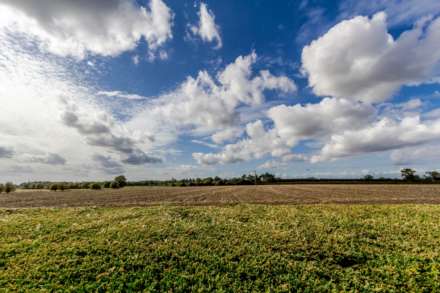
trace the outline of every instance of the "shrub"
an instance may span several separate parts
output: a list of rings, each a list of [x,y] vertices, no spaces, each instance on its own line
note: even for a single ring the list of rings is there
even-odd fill
[[[0,184],[0,192],[1,194],[4,190],[4,185],[2,184]]]
[[[6,193],[14,192],[16,189],[15,185],[13,183],[9,182],[5,184],[5,188],[4,189]]]
[[[49,189],[52,191],[57,191],[58,187],[58,185],[56,184],[52,184]]]
[[[58,184],[58,188],[60,191],[64,191],[66,189],[64,184],[63,183],[59,183],[61,184]]]
[[[111,188],[116,189],[120,188],[120,185],[117,183],[119,182],[113,181],[110,185]]]
[[[106,183],[105,181],[103,187],[106,188],[110,188],[111,184],[111,182],[110,181],[106,181]]]
[[[98,183],[93,183],[90,185],[90,189],[96,190],[100,190],[101,189],[101,185]]]

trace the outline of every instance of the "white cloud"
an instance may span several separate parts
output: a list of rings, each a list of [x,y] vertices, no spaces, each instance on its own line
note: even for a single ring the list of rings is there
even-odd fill
[[[227,141],[240,137],[243,131],[243,130],[237,127],[232,127],[221,130],[217,132],[212,135],[212,141],[218,144],[221,144]]]
[[[146,98],[146,97],[139,95],[135,94],[131,94],[119,91],[98,91],[97,94],[98,95],[100,96],[113,97],[121,98],[131,100],[145,100]]]
[[[200,154],[200,152],[192,155],[199,163],[206,164],[231,163],[261,158],[267,155],[280,158],[284,162],[300,158],[307,158],[302,154],[292,154],[291,149],[301,141],[308,139],[323,140],[328,139],[332,133],[336,133],[348,129],[357,129],[362,128],[366,124],[374,120],[375,110],[371,105],[363,103],[342,99],[326,98],[317,104],[297,105],[291,106],[281,105],[273,107],[268,111],[267,116],[274,122],[274,127],[268,130],[265,130],[261,121],[247,124],[246,132],[248,137],[235,143],[226,145],[222,151],[215,153]]]
[[[199,135],[213,134],[214,142],[219,143],[237,136],[241,132],[238,128],[244,122],[238,110],[239,107],[256,107],[265,102],[264,91],[269,90],[277,90],[284,93],[291,93],[296,91],[296,84],[285,76],[276,77],[267,71],[261,71],[254,76],[252,66],[256,61],[257,55],[253,53],[247,56],[237,58],[234,63],[230,64],[214,78],[205,71],[199,71],[197,78],[189,77],[175,90],[157,98],[150,103],[129,122],[135,129],[149,129],[152,133],[173,136],[186,131]]]
[[[199,13],[199,22],[197,26],[191,26],[191,31],[194,35],[198,35],[203,41],[207,42],[211,42],[216,41],[217,43],[216,48],[218,49],[222,47],[222,40],[220,34],[218,25],[215,24],[215,18],[214,14],[210,11],[205,3],[201,3]]]
[[[423,102],[418,98],[414,98],[402,104],[401,106],[404,111],[409,111],[416,110],[420,109],[421,106],[422,108]]]
[[[303,106],[298,104],[293,106],[282,105],[271,108],[268,112],[268,117],[273,120],[277,134],[292,146],[301,140],[316,138],[323,139],[333,133],[343,130],[360,128],[374,119],[375,109],[370,105],[365,103],[357,102],[345,99],[326,98],[317,104],[307,104]]]
[[[247,124],[246,129],[247,138],[240,141],[234,144],[227,144],[222,151],[218,153],[193,153],[193,157],[199,164],[212,165],[216,164],[233,163],[254,159],[258,159],[268,154],[276,157],[280,157],[289,154],[290,150],[290,147],[272,131],[266,131],[261,120],[255,121],[257,122]]]
[[[425,121],[421,121],[419,116],[413,117],[405,117],[400,121],[396,121],[388,118],[384,118],[362,129],[345,131],[340,134],[334,134],[329,141],[325,144],[320,153],[312,158],[313,162],[324,161],[366,153],[378,152],[397,149],[418,145],[439,140],[440,136],[440,120]]]
[[[304,48],[302,54],[302,67],[315,94],[322,96],[328,95],[334,97],[355,99],[370,102],[380,102],[386,100],[403,85],[414,85],[430,81],[439,62],[440,58],[440,18],[432,20],[426,19],[417,23],[413,29],[403,32],[396,40],[388,33],[385,13],[379,13],[370,18],[359,16],[349,20],[342,21],[330,29],[327,33]]]
[[[162,0],[151,0],[148,8],[139,6],[133,0],[110,0],[105,2],[98,0],[78,1],[60,0],[56,1],[46,0],[35,1],[19,0],[0,0],[2,22],[0,24],[34,37],[39,41],[40,47],[52,53],[62,56],[71,56],[82,59],[88,54],[107,56],[115,56],[135,48],[142,39],[147,42],[150,50],[154,52],[172,37],[172,27],[173,15],[171,11]]]
[[[2,106],[2,115],[0,115],[0,140],[8,145],[1,145],[4,158],[0,160],[0,166],[4,180],[27,180],[31,178],[43,180],[66,180],[73,179],[84,180],[88,176],[97,179],[108,173],[95,164],[89,164],[92,154],[97,153],[107,156],[111,154],[126,162],[128,172],[136,167],[134,163],[147,162],[156,156],[148,156],[154,147],[150,137],[142,130],[127,128],[123,122],[116,119],[106,110],[107,104],[99,104],[96,94],[97,90],[84,81],[89,78],[83,66],[90,68],[88,64],[83,65],[63,59],[50,57],[35,50],[33,41],[25,36],[18,36],[9,30],[0,27],[0,45],[2,49],[0,56],[0,98]],[[20,174],[13,170],[26,169],[29,174]],[[24,168],[32,164],[39,164],[38,169]],[[67,101],[74,109],[69,108],[63,101]]]
[[[135,55],[132,57],[132,61],[134,65],[138,65],[140,61],[140,59],[139,55]]]

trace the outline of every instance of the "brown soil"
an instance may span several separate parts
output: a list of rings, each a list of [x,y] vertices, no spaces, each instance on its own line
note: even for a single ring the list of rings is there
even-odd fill
[[[419,203],[440,204],[440,185],[414,185],[352,184],[307,184],[301,185],[237,186],[203,187],[132,187],[116,190],[108,189],[99,191],[87,190],[73,190],[61,192],[39,191],[16,192],[10,194],[0,193],[0,208],[56,207],[69,207],[98,206],[103,207],[144,206],[160,204],[199,205],[215,205],[245,203],[288,204],[325,204],[329,203],[344,204],[382,204]]]

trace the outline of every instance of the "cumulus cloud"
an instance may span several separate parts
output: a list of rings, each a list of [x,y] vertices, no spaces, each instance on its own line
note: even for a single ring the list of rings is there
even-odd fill
[[[214,78],[207,71],[199,71],[197,78],[189,77],[175,90],[157,98],[148,105],[144,111],[140,111],[130,122],[135,128],[154,129],[153,133],[180,133],[187,130],[194,134],[213,134],[214,142],[219,143],[237,136],[241,132],[237,128],[244,121],[237,108],[245,106],[250,108],[260,106],[265,100],[265,90],[276,90],[282,93],[292,93],[296,91],[296,86],[294,82],[285,76],[276,77],[264,69],[255,75],[251,69],[257,58],[256,53],[245,56],[239,56],[234,62],[230,64]]]
[[[211,42],[215,41],[217,43],[216,48],[218,49],[222,47],[222,40],[220,34],[218,25],[215,22],[215,17],[212,11],[210,11],[205,3],[201,3],[199,13],[199,22],[197,26],[191,26],[191,31],[194,35],[198,35],[203,41],[207,42]]]
[[[248,160],[261,158],[266,155],[280,158],[285,162],[300,158],[306,158],[306,156],[299,154],[292,154],[290,149],[302,141],[308,139],[314,139],[323,140],[330,137],[330,134],[349,129],[358,129],[363,127],[374,119],[376,111],[371,105],[364,103],[344,99],[326,98],[317,104],[307,104],[303,106],[299,104],[292,106],[281,105],[273,107],[267,112],[267,116],[273,121],[273,128],[266,130],[260,120],[256,122],[247,124],[246,133],[248,137],[235,143],[226,145],[223,150],[217,153],[208,153],[206,154],[196,153],[192,155],[199,163],[204,164],[233,163]]]
[[[0,0],[2,23],[16,30],[34,37],[40,42],[40,47],[52,53],[62,56],[71,56],[81,59],[90,54],[105,56],[115,56],[135,48],[142,39],[147,42],[150,50],[154,52],[173,36],[171,31],[173,18],[172,12],[162,0],[150,0],[148,8],[138,5],[132,0],[110,0],[105,2],[98,0],[82,0],[78,1],[60,0],[56,1],[46,0],[37,1],[17,0]]]
[[[208,165],[232,163],[254,159],[258,159],[268,154],[276,157],[280,157],[290,153],[290,148],[283,139],[277,136],[274,131],[266,131],[261,120],[255,121],[257,122],[247,124],[246,129],[247,138],[243,139],[236,143],[226,145],[223,150],[217,153],[193,153],[193,158],[200,164]]]
[[[243,130],[237,127],[232,127],[221,130],[217,132],[212,135],[212,141],[218,144],[221,144],[225,142],[236,138],[241,136]]]
[[[411,30],[404,31],[396,40],[387,32],[386,14],[382,12],[376,14],[371,18],[360,16],[339,23],[333,27],[325,34],[304,48],[302,52],[302,69],[308,77],[309,84],[316,95],[343,98],[349,98],[369,102],[379,102],[387,100],[403,85],[416,85],[431,80],[440,60],[440,18],[420,20]]]
[[[12,158],[14,154],[14,150],[13,149],[8,147],[4,147],[0,146],[0,159],[3,158]]]
[[[359,154],[385,151],[419,145],[440,139],[440,120],[421,121],[419,116],[414,117],[405,117],[400,121],[396,121],[389,118],[384,118],[362,129],[354,131],[349,129],[340,134],[336,134],[331,137],[330,141],[325,144],[320,153],[312,158],[312,162],[316,162],[351,156]]]
[[[268,111],[268,117],[273,120],[277,134],[289,144],[293,146],[300,140],[316,138],[323,138],[333,133],[343,130],[360,128],[374,119],[375,110],[374,107],[366,103],[357,102],[345,99],[325,98],[319,103],[315,104],[307,104],[303,106],[298,104],[293,106],[280,105],[272,108]]]

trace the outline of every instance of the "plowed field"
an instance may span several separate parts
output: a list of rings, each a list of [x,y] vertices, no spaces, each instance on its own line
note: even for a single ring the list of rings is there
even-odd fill
[[[67,207],[100,206],[104,207],[143,206],[162,204],[193,205],[217,205],[243,203],[288,204],[324,204],[328,203],[355,204],[383,204],[406,203],[427,203],[436,204],[440,203],[440,185],[419,185],[343,184],[298,184],[294,185],[235,186],[203,187],[129,187],[115,190],[107,189],[98,191],[88,190],[71,190],[62,192],[36,191],[17,192],[9,194],[0,194],[0,207],[7,208],[48,207]]]

